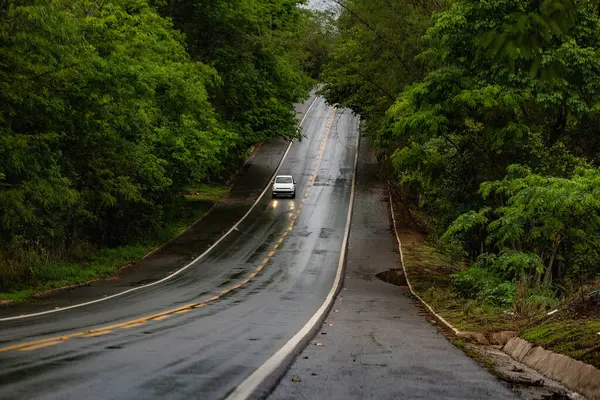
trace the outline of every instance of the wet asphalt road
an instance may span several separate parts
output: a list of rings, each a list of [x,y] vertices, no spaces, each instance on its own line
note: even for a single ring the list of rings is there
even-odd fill
[[[293,144],[279,172],[294,175],[297,181],[296,200],[263,198],[244,222],[206,257],[175,277],[163,283],[102,302],[51,314],[13,321],[0,321],[0,348],[25,342],[32,342],[31,347],[0,352],[0,399],[108,399],[154,398],[187,399],[191,398],[222,399],[297,332],[320,306],[331,288],[339,258],[348,209],[357,139],[357,119],[347,111],[330,109],[319,97],[302,126],[307,139]],[[198,307],[156,317],[156,313],[176,308],[192,303]],[[224,293],[249,278],[253,279],[237,289]],[[84,334],[88,329],[96,329],[95,334]],[[156,318],[138,320],[151,314]]]
[[[366,141],[361,141],[352,222],[349,238],[344,285],[323,325],[311,342],[297,357],[268,400],[301,400],[324,399],[332,400],[393,399],[440,399],[473,400],[477,399],[500,400],[518,398],[510,389],[456,347],[425,318],[427,314],[422,306],[410,297],[408,286],[395,286],[377,279],[378,274],[399,267],[398,244],[392,228],[386,184],[379,178],[377,162]]]

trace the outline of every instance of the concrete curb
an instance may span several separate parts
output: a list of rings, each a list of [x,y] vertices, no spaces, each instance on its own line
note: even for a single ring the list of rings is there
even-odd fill
[[[518,361],[532,368],[547,377],[555,380],[561,383],[570,389],[580,393],[590,400],[600,400],[600,370],[592,366],[566,356],[546,350],[523,339],[517,337],[509,340],[502,349],[506,353]]]
[[[408,276],[405,266],[404,257],[402,249],[402,244],[398,233],[395,215],[394,204],[390,183],[388,180],[388,188],[390,208],[394,231],[398,244],[401,261],[401,266],[410,291],[413,296],[418,299],[440,323],[456,337],[460,337],[464,333],[460,331],[440,315],[435,312],[432,307],[421,298],[414,290]]]
[[[502,343],[502,351],[517,361],[526,365],[546,377],[559,382],[566,387],[583,395],[590,400],[600,400],[600,370],[592,366],[566,356],[544,349],[518,337],[505,336],[506,343]],[[401,260],[401,265],[411,294],[423,304],[441,325],[454,334],[455,337],[473,339],[481,344],[489,344],[484,335],[478,332],[468,332],[460,331],[440,315],[415,292],[410,282],[405,266],[401,240],[398,233],[395,215],[393,197],[391,189],[391,184],[388,180],[389,201],[394,230],[398,243]]]

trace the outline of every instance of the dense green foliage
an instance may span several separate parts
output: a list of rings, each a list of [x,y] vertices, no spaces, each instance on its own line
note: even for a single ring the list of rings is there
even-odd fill
[[[313,16],[289,0],[230,0],[154,2],[143,0],[25,0],[0,2],[0,292],[30,279],[48,254],[67,254],[83,244],[110,246],[134,242],[145,235],[163,228],[166,219],[178,212],[178,193],[192,183],[226,179],[250,146],[260,141],[280,137],[299,137],[293,104],[307,95],[315,62],[306,54],[314,44],[304,43],[307,48],[294,44]]]
[[[267,1],[251,0],[211,0],[207,1],[189,0],[174,0],[165,2],[161,10],[164,15],[172,18],[174,25],[184,33],[190,55],[193,59],[215,68],[220,78],[220,83],[209,88],[211,101],[227,125],[251,143],[280,136],[294,137],[298,135],[294,112],[290,105],[304,96],[308,82],[302,72],[300,61],[291,50],[297,43],[287,38],[293,37],[307,16],[296,7],[298,0],[271,0]]]
[[[562,290],[566,280],[580,282],[599,274],[600,224],[600,184],[598,167],[600,144],[600,5],[592,0],[489,0],[459,0],[446,4],[440,13],[430,12],[441,5],[434,1],[416,5],[408,1],[392,1],[403,12],[373,12],[391,7],[388,1],[350,0],[343,2],[340,35],[331,54],[335,55],[324,71],[328,99],[350,106],[368,120],[369,133],[382,153],[380,157],[393,166],[403,190],[430,218],[430,225],[446,252],[467,256],[475,262],[471,270],[455,275],[455,288],[467,297],[487,297],[493,287],[506,292],[501,298],[516,299],[517,287]]]
[[[329,103],[338,103],[350,108],[361,115],[367,126],[368,132],[374,132],[382,125],[386,111],[394,103],[396,98],[407,85],[424,76],[425,70],[423,66],[414,62],[414,57],[419,54],[423,46],[421,38],[430,23],[430,14],[440,8],[439,1],[426,1],[417,3],[407,0],[399,1],[335,0],[340,7],[341,13],[336,23],[338,34],[335,44],[330,51],[330,59],[323,71],[324,88],[323,92]]]

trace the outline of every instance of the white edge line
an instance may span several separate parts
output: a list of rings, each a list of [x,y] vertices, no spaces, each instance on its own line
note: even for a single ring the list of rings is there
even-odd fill
[[[326,315],[332,306],[336,295],[341,286],[342,278],[342,273],[344,269],[353,208],[357,170],[359,145],[360,141],[360,117],[359,117],[357,145],[356,146],[354,166],[354,172],[352,180],[352,186],[345,231],[335,279],[331,289],[321,306],[305,325],[269,359],[259,367],[232,392],[225,400],[244,400],[254,395],[264,381],[272,377],[278,368],[282,367],[286,360],[295,352],[299,350],[299,347],[306,338],[313,335],[313,329],[317,328],[321,319],[326,317]]]
[[[448,328],[453,331],[457,337],[462,332],[457,329],[450,323],[440,315],[435,312],[432,307],[421,298],[414,290],[408,276],[405,266],[404,258],[402,248],[402,244],[398,233],[397,226],[393,204],[393,198],[391,190],[391,186],[388,181],[388,186],[390,209],[392,220],[400,254],[401,266],[403,270],[404,276],[408,284],[410,292],[439,320]]]
[[[98,299],[70,306],[46,311],[16,316],[12,317],[0,318],[0,322],[21,319],[54,313],[97,303],[111,299],[129,293],[157,285],[162,283],[176,276],[186,270],[205,256],[211,251],[243,222],[263,197],[270,187],[272,181],[279,171],[293,144],[293,139],[289,144],[276,169],[263,191],[247,212],[242,216],[240,220],[203,253],[186,265],[175,272],[160,280],[141,286],[130,289],[108,296]],[[301,127],[313,106],[319,98],[317,95],[307,110],[299,125]]]

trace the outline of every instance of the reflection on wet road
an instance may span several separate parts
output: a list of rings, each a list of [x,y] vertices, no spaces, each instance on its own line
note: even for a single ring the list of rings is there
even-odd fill
[[[350,113],[328,107],[319,98],[307,115],[303,127],[307,139],[293,144],[278,173],[293,175],[297,181],[297,199],[273,199],[265,195],[244,221],[205,257],[180,274],[160,284],[129,293],[120,297],[83,307],[21,320],[0,322],[0,398],[162,398],[223,398],[294,335],[320,306],[331,288],[339,258],[348,209],[357,137],[357,120]]]

